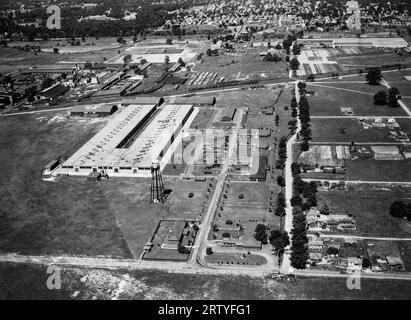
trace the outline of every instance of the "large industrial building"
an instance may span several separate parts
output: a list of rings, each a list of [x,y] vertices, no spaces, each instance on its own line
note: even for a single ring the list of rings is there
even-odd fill
[[[179,133],[194,109],[192,105],[166,105],[160,109],[153,105],[128,105],[110,122],[57,169],[54,174],[82,175],[87,176],[93,172],[101,172],[110,176],[127,177],[146,177],[151,175],[150,167],[153,160],[161,160]],[[165,167],[161,162],[161,168]]]

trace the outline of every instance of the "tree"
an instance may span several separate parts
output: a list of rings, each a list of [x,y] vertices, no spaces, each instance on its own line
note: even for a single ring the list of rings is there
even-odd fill
[[[84,65],[84,69],[92,69],[92,65],[91,62],[87,61]]]
[[[407,205],[402,201],[395,201],[391,204],[390,209],[390,214],[394,217],[398,218],[402,218],[406,216],[407,214]]]
[[[213,251],[211,247],[207,247],[206,250],[206,254],[208,255],[212,255],[213,253]]]
[[[399,96],[399,91],[397,88],[393,87],[389,89],[388,94],[388,103],[390,107],[397,107],[399,106],[398,102]]]
[[[371,262],[369,258],[363,258],[362,263],[362,268],[367,269],[371,267],[372,266]]]
[[[180,244],[178,247],[178,252],[181,254],[188,254],[190,253],[190,249],[189,249],[183,245]]]
[[[257,241],[261,241],[263,244],[267,244],[267,227],[263,224],[258,224],[256,227],[255,231],[254,236]]]
[[[374,104],[377,105],[386,105],[387,103],[387,95],[385,91],[378,91],[374,96]]]
[[[298,45],[294,45],[292,51],[293,54],[298,56],[299,54],[300,56],[301,51],[301,47]]]
[[[123,58],[123,62],[126,64],[131,61],[132,61],[132,57],[131,54],[127,54],[129,55],[125,55]]]
[[[307,204],[311,207],[316,207],[317,205],[317,199],[315,194],[311,194],[308,198],[307,200]]]
[[[279,255],[283,253],[285,248],[290,244],[289,236],[287,232],[285,231],[273,230],[271,233],[269,240],[274,249]]]
[[[301,173],[301,167],[299,163],[295,162],[294,161],[291,165],[292,175],[294,177]]]
[[[309,151],[309,142],[306,140],[304,140],[300,145],[300,149],[302,152]]]
[[[320,212],[320,214],[325,215],[329,215],[330,213],[330,211],[328,206],[326,203],[321,207]]]
[[[300,62],[295,58],[293,58],[292,60],[291,58],[290,65],[291,70],[295,71],[296,69],[297,71],[300,65]]]
[[[48,78],[46,78],[42,81],[41,88],[42,90],[50,87],[54,84],[54,80],[50,78],[46,77]]]
[[[35,96],[37,92],[37,90],[35,86],[31,86],[33,87],[29,87],[25,89],[25,95],[27,99],[28,102],[33,102],[35,100]]]
[[[53,51],[56,55],[57,54],[59,53],[59,49],[58,48],[54,48]]]
[[[186,64],[181,57],[179,57],[178,62],[180,65],[180,66],[184,67]]]
[[[170,57],[167,55],[165,55],[164,60],[165,65],[168,65],[170,62]]]
[[[378,68],[371,68],[373,69],[369,70],[366,76],[366,80],[367,80],[369,84],[374,85],[379,85],[382,78],[381,70]]]
[[[285,181],[284,177],[280,175],[280,176],[277,177],[277,183],[280,187],[284,187],[285,185]]]

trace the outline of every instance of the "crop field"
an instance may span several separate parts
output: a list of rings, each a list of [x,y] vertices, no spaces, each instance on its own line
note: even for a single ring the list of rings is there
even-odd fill
[[[328,142],[332,143],[339,142],[350,142],[354,141],[355,143],[368,142],[396,142],[396,140],[390,137],[389,129],[385,127],[383,128],[379,128],[373,127],[365,130],[358,120],[354,119],[311,119],[312,136],[313,142]]]
[[[361,290],[348,290],[345,278],[298,278],[292,282],[288,282],[264,279],[259,279],[243,276],[219,276],[180,274],[163,272],[155,270],[133,271],[85,269],[62,269],[62,290],[49,290],[45,285],[48,275],[44,266],[29,265],[1,264],[0,269],[0,299],[65,299],[90,300],[94,298],[111,300],[117,292],[121,282],[123,288],[119,298],[138,300],[168,299],[172,300],[199,299],[215,300],[224,299],[242,300],[246,299],[255,300],[267,299],[272,300],[295,299],[338,299],[345,300],[348,296],[352,299],[411,299],[411,281],[361,279]],[[79,292],[75,297],[74,292]]]
[[[382,86],[373,86],[363,83],[343,83],[343,80],[335,84],[333,79],[331,83],[312,84],[307,85],[307,90],[309,93],[308,101],[310,106],[310,114],[313,116],[338,116],[343,115],[340,108],[351,108],[355,116],[405,116],[406,114],[402,108],[391,108],[388,106],[380,106],[374,105],[374,94],[382,90],[387,91],[386,87]],[[347,80],[344,81],[352,81],[351,79]]]
[[[391,181],[396,182],[411,182],[411,159],[406,160],[362,160],[346,161],[347,169],[346,173],[347,179],[357,181],[383,181],[387,182]]]
[[[392,202],[396,200],[401,200],[408,201],[411,197],[411,188],[398,186],[396,187],[391,187],[375,185],[360,185],[352,187],[345,191],[334,191],[318,192],[319,203],[327,203],[332,213],[348,213],[355,217],[357,228],[356,234],[363,236],[390,237],[411,237],[411,224],[409,221],[392,217],[389,213],[389,209]]]

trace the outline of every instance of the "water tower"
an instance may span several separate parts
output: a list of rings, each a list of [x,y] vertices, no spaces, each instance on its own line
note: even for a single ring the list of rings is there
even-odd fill
[[[150,203],[163,203],[164,201],[164,187],[161,174],[160,165],[160,161],[156,160],[153,160],[151,167],[151,173],[152,177],[151,182],[151,188]]]

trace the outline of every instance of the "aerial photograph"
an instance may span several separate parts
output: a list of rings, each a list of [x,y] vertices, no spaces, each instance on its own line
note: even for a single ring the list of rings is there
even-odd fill
[[[293,300],[411,300],[411,0],[400,0],[0,0],[0,300],[150,300],[156,319],[178,316],[193,318],[198,314],[242,317],[253,314],[252,301]],[[201,308],[191,308],[189,302],[205,301]]]

